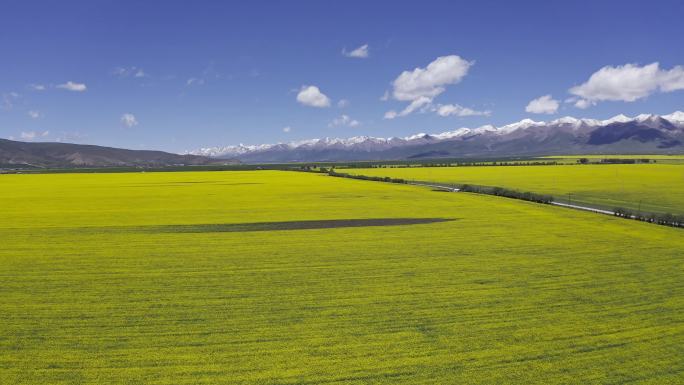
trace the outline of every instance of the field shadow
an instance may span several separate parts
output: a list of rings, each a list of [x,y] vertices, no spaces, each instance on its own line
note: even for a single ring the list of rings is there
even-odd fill
[[[244,182],[234,183],[215,181],[204,181],[200,182],[188,181],[182,181],[180,182],[171,182],[149,183],[127,184],[121,185],[121,187],[172,187],[191,186],[201,184],[206,184],[226,186],[232,186],[255,185],[261,185],[265,183],[251,182]]]
[[[322,220],[295,221],[273,222],[244,223],[212,224],[170,225],[142,226],[128,229],[132,231],[158,233],[197,233],[230,232],[284,231],[315,229],[349,228],[356,227],[372,227],[428,224],[442,222],[453,221],[456,219],[438,218],[376,218],[372,219],[344,219]]]

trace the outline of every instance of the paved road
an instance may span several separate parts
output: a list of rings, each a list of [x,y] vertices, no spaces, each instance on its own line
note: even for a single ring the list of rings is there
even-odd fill
[[[459,190],[458,188],[442,185],[432,184],[417,182],[407,182],[407,184],[412,185],[422,186],[434,188],[452,192],[458,192]]]
[[[599,209],[591,207],[557,202],[551,202],[550,204],[557,206],[562,207],[580,210],[586,211],[613,216],[616,214],[612,211]],[[443,190],[453,192],[458,192],[460,189],[445,185],[433,184],[418,182],[407,182],[408,184],[413,185],[429,187]]]
[[[610,215],[614,215],[616,214],[612,211],[605,210],[584,206],[582,206],[564,203],[558,202],[551,202],[552,205],[558,206],[575,209],[593,212],[603,214]]]

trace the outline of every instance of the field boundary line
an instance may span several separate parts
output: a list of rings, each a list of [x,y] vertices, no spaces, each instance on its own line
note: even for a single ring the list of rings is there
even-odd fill
[[[449,192],[468,192],[483,195],[489,195],[521,200],[541,204],[548,204],[553,206],[590,212],[603,215],[607,215],[670,227],[684,228],[684,217],[667,213],[663,214],[634,213],[627,209],[618,207],[612,211],[600,208],[560,202],[553,200],[553,196],[546,194],[541,194],[530,192],[523,192],[506,188],[465,184],[450,184],[385,177],[359,175],[344,173],[338,173],[333,170],[322,168],[318,170],[292,170],[290,171],[310,172],[324,174],[329,176],[387,183],[394,183],[428,187]]]
[[[556,201],[552,201],[548,203],[548,204],[560,207],[590,212],[600,214],[612,216],[616,216],[614,211],[607,210],[589,206],[585,206],[573,204],[564,203]],[[414,181],[408,181],[407,184],[411,185],[428,187],[442,190],[450,192],[458,192],[461,190],[459,188],[452,186],[439,184],[418,182]],[[480,194],[483,195],[491,195],[489,194]]]

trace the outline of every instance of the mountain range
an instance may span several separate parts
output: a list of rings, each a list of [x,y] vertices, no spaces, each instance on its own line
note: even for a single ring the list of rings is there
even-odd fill
[[[583,119],[564,117],[547,122],[528,119],[499,127],[487,125],[476,128],[463,128],[437,134],[420,133],[406,137],[381,138],[366,136],[358,136],[344,139],[336,138],[325,138],[286,143],[201,148],[188,154],[217,158],[236,158],[245,162],[349,161],[360,160],[387,160],[433,158],[449,158],[589,154],[684,154],[684,112],[678,111],[668,115],[643,114],[633,117],[618,115],[607,120]]]
[[[131,150],[91,145],[45,142],[23,142],[0,139],[0,168],[49,167],[155,167],[182,165],[201,165],[234,163],[239,161],[253,163],[420,159],[441,158],[496,157],[579,154],[684,154],[684,112],[678,111],[668,115],[654,115],[644,114],[633,117],[619,115],[607,120],[583,119],[565,117],[546,122],[528,119],[498,127],[487,125],[476,128],[463,128],[437,134],[422,133],[405,137],[380,138],[367,136],[358,136],[344,139],[336,138],[313,139],[296,142],[247,146],[243,145],[205,148],[183,154],[144,150]]]
[[[128,167],[132,166],[149,167],[158,167],[178,165],[199,165],[221,163],[231,163],[231,160],[219,161],[208,157],[195,155],[179,155],[161,151],[131,150],[91,145],[45,142],[23,142],[0,139],[0,168],[18,168],[35,167],[39,168],[62,167]]]

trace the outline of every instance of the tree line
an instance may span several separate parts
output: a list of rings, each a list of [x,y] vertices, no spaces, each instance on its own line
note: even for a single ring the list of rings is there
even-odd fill
[[[516,199],[528,201],[545,204],[549,204],[553,202],[553,196],[545,194],[541,194],[530,192],[526,192],[500,187],[493,187],[464,184],[460,186],[459,191],[468,192],[491,195],[499,196]]]
[[[615,216],[622,217],[622,218],[631,219],[662,225],[674,227],[684,227],[684,216],[667,213],[660,214],[648,213],[635,212],[626,208],[618,207],[613,210]]]
[[[645,158],[639,159],[634,159],[628,158],[630,159],[610,158],[603,158],[598,162],[593,164],[601,163],[599,164],[626,164],[649,163],[654,163],[657,161]],[[590,164],[591,162],[589,158],[581,158],[577,159],[577,163],[582,164]]]

